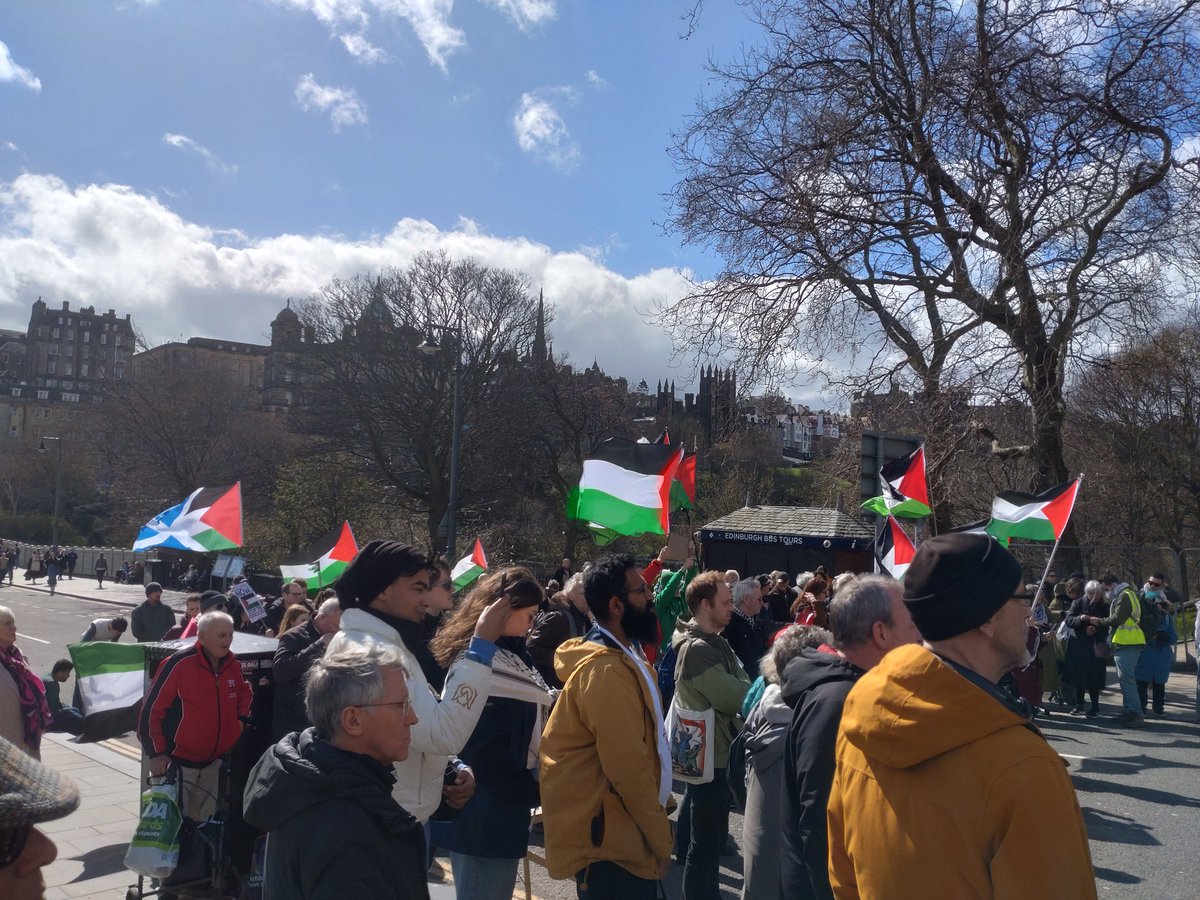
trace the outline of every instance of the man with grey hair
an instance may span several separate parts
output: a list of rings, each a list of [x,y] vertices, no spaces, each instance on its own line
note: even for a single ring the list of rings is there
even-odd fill
[[[305,710],[304,691],[304,679],[315,662],[320,659],[339,627],[341,614],[339,601],[335,597],[324,601],[311,619],[280,636],[272,667],[274,690],[271,733],[274,741],[291,732],[303,730],[311,724]]]
[[[834,898],[827,869],[828,844],[826,810],[835,772],[835,753],[838,728],[847,695],[857,680],[895,647],[922,640],[905,604],[901,585],[889,576],[862,576],[843,585],[832,601],[829,614],[833,645],[804,651],[785,666],[782,687],[783,700],[793,711],[784,751],[784,793],[782,814],[781,895],[790,898]]]
[[[583,585],[583,573],[576,573],[569,576],[560,593],[565,599],[565,604],[555,595],[548,608],[535,617],[526,639],[526,646],[536,668],[550,687],[561,689],[563,684],[554,669],[554,653],[568,639],[582,637],[587,633],[591,626]]]
[[[137,731],[153,776],[165,776],[170,768],[178,769],[182,781],[181,810],[190,819],[201,822],[216,813],[218,784],[222,757],[234,747],[249,717],[253,691],[243,678],[239,662],[230,651],[234,630],[233,619],[225,612],[213,611],[200,615],[196,643],[175,653],[161,664],[143,704]]]
[[[732,586],[733,604],[733,614],[722,635],[732,649],[751,679],[758,678],[760,662],[767,649],[768,637],[758,617],[762,609],[761,588],[756,578],[737,580]]]
[[[347,644],[313,662],[305,693],[305,705],[313,727],[287,735],[260,758],[248,777],[243,803],[246,822],[268,833],[263,890],[264,900],[309,900],[346,897],[395,898],[427,898],[424,832],[419,822],[393,799],[394,763],[408,759],[412,726],[416,723],[402,658],[395,646],[381,643]],[[331,822],[346,840],[329,840]]]

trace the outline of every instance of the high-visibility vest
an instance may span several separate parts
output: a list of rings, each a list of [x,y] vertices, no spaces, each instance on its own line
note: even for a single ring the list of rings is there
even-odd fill
[[[1114,629],[1110,637],[1110,642],[1114,647],[1131,646],[1144,646],[1146,642],[1144,634],[1140,626],[1141,610],[1140,601],[1135,592],[1127,588],[1121,595],[1127,594],[1131,597],[1132,607],[1130,617]]]

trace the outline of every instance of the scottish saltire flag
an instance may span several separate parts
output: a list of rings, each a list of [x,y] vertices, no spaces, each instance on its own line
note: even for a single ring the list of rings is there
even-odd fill
[[[68,650],[75,667],[75,676],[79,688],[86,732],[92,739],[102,739],[127,733],[136,727],[137,715],[144,688],[145,644],[102,641],[70,644]]]
[[[205,552],[232,549],[242,546],[242,507],[239,482],[233,485],[213,488],[199,488],[181,503],[166,510],[156,516],[141,529],[133,547],[134,551],[158,547]]]

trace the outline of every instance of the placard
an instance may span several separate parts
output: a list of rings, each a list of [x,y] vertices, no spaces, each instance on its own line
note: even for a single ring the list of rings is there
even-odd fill
[[[243,582],[232,586],[231,593],[240,603],[245,611],[251,623],[257,623],[265,618],[266,614],[262,599],[258,596],[249,582]]]

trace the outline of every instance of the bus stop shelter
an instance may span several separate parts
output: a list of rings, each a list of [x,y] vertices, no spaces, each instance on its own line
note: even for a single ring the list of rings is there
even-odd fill
[[[705,569],[735,569],[744,577],[779,570],[787,571],[793,579],[800,572],[811,571],[822,564],[831,575],[846,571],[867,572],[873,571],[873,531],[856,517],[836,509],[782,506],[753,506],[743,508],[704,525],[699,532]]]

